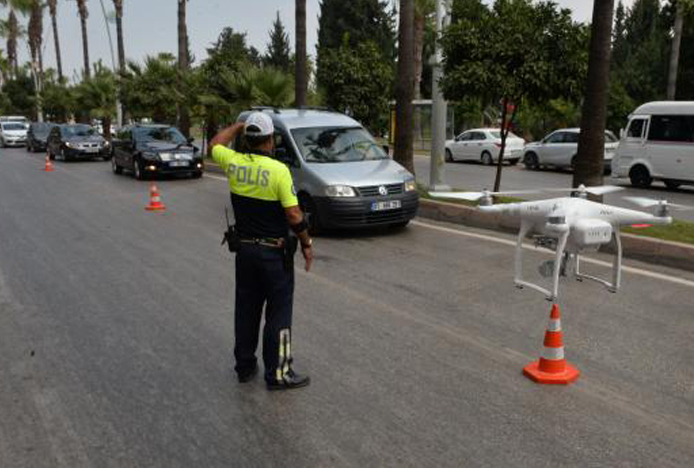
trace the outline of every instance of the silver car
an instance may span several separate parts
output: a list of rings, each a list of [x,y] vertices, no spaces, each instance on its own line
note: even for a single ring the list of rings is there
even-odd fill
[[[4,147],[13,146],[25,146],[27,141],[27,128],[23,123],[6,121],[1,123],[0,124],[0,146]]]
[[[527,169],[534,170],[549,166],[560,168],[573,168],[578,148],[578,144],[580,133],[580,128],[568,128],[554,131],[538,142],[529,143],[524,150],[523,162]],[[605,135],[605,152],[604,161],[605,169],[609,170],[613,156],[618,145],[618,141],[614,134],[606,130]]]
[[[390,158],[386,150],[378,144],[364,127],[348,116],[330,111],[307,109],[273,109],[263,108],[259,109],[270,114],[275,127],[275,157],[286,163],[291,169],[300,203],[314,232],[326,228],[349,228],[373,226],[405,226],[416,215],[419,203],[414,175]],[[238,120],[243,122],[252,111],[241,113]],[[237,150],[242,150],[242,138],[235,143]]]

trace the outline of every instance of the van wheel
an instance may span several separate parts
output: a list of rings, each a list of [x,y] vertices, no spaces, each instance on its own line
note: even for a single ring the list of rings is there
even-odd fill
[[[663,180],[664,183],[668,189],[674,190],[678,189],[681,185],[681,184],[682,183],[671,180]]]
[[[306,219],[309,226],[309,233],[312,235],[316,235],[320,233],[323,229],[321,223],[315,203],[309,195],[305,194],[300,194],[299,199],[300,206],[305,215]]]
[[[643,166],[636,166],[630,170],[629,176],[632,186],[640,188],[647,188],[651,186],[653,179],[650,174],[647,168]]]

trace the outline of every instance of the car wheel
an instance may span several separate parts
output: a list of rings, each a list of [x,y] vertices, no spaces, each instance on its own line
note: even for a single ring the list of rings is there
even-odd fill
[[[483,165],[489,166],[493,165],[493,159],[491,155],[488,151],[484,151],[481,156],[481,161]]]
[[[138,180],[143,180],[144,178],[144,174],[140,162],[136,158],[133,162],[133,173],[134,177]]]
[[[676,181],[670,180],[665,180],[663,181],[667,188],[671,190],[675,190],[679,188],[681,185],[681,183]]]
[[[527,170],[538,170],[539,168],[539,160],[536,154],[532,152],[525,154],[525,156],[523,162]]]
[[[453,162],[455,161],[453,157],[452,152],[448,149],[446,149],[445,152],[445,158],[446,162]]]
[[[323,229],[319,218],[317,209],[315,203],[310,196],[306,194],[302,194],[299,198],[300,206],[302,210],[305,214],[306,219],[309,226],[309,233],[312,235],[318,235]]]
[[[122,174],[123,170],[123,168],[118,165],[115,158],[112,158],[111,160],[111,164],[113,172],[116,174]]]
[[[640,188],[648,188],[652,183],[653,179],[650,174],[647,168],[639,165],[632,168],[629,174],[630,179],[632,186]]]

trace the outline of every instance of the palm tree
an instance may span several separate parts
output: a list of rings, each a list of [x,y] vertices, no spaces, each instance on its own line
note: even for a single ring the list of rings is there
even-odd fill
[[[396,122],[394,159],[414,174],[413,153],[413,106],[412,102],[414,91],[414,19],[415,15],[414,0],[400,0],[399,39],[396,90]]]
[[[612,27],[614,11],[614,0],[594,0],[589,56],[588,71],[582,115],[581,130],[573,180],[573,186],[577,188],[581,184],[588,186],[598,186],[603,184],[604,163],[604,144],[609,82]]]
[[[677,0],[676,5],[676,13],[674,27],[674,37],[673,35],[669,72],[668,76],[667,97],[668,100],[675,100],[676,94],[676,89],[680,55],[680,47],[682,38],[683,24],[685,8],[685,4],[683,0]]]
[[[187,30],[186,15],[186,10],[187,0],[178,0],[178,65],[181,77],[189,71],[190,62],[189,51],[189,42]],[[190,137],[190,116],[186,104],[179,104],[179,108],[178,112],[179,116],[179,129],[186,137]]]
[[[306,36],[306,0],[296,0],[295,6],[295,95],[297,107],[306,106],[308,84],[307,67]]]
[[[17,53],[18,41],[25,33],[24,29],[20,24],[17,18],[15,11],[23,13],[28,13],[31,8],[31,0],[0,0],[0,5],[9,6],[10,10],[7,20],[3,21],[0,25],[0,36],[7,38],[7,54],[11,69],[12,76],[16,76],[18,72],[18,55]]]
[[[90,78],[91,75],[90,70],[90,66],[88,44],[87,25],[88,11],[87,4],[87,0],[77,0],[78,12],[80,17],[82,36],[83,47],[84,65],[84,78]]]
[[[62,62],[59,39],[57,20],[57,0],[48,0],[47,3],[49,8],[49,12],[51,17],[54,40],[56,56],[57,67],[59,80],[63,80]]]

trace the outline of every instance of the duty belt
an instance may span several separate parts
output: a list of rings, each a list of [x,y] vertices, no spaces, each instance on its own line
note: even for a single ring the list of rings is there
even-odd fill
[[[285,240],[282,238],[241,238],[240,242],[244,244],[260,245],[261,246],[273,248],[284,248],[285,244]]]

